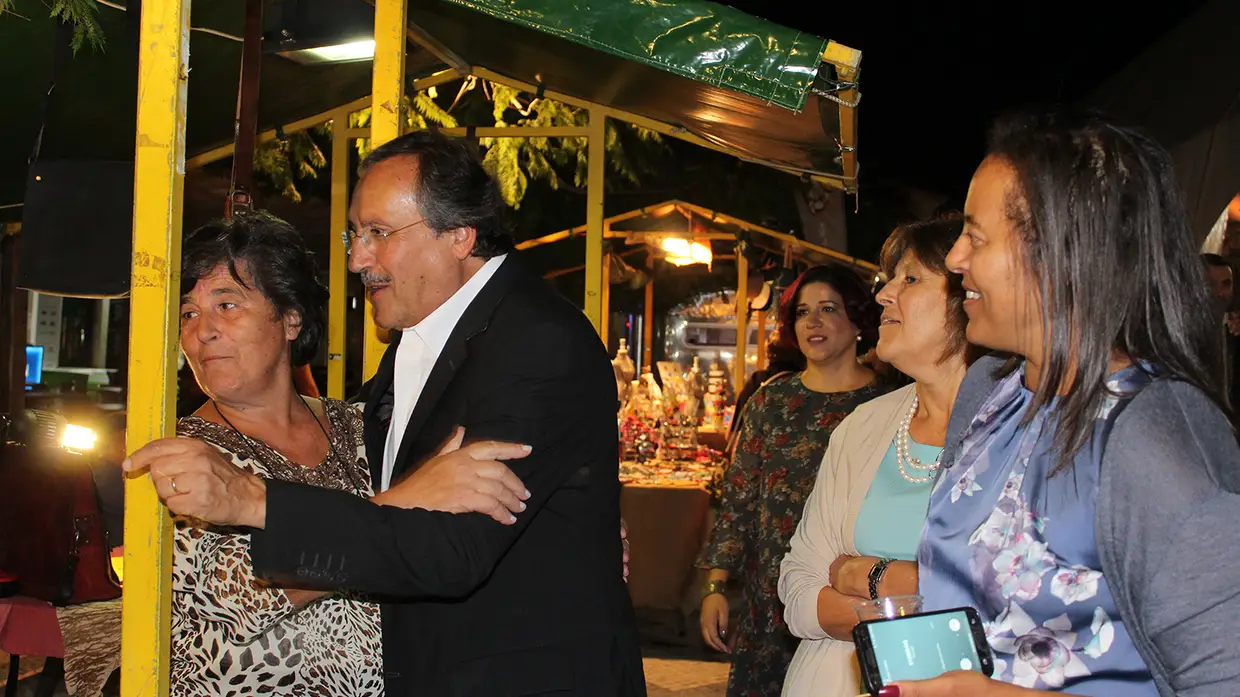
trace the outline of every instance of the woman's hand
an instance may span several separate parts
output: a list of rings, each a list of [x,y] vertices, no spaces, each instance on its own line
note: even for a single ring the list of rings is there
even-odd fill
[[[830,566],[829,573],[830,585],[841,594],[866,599],[870,598],[869,585],[869,572],[878,559],[874,557],[859,557],[844,554],[837,557]]]
[[[700,622],[703,638],[706,644],[715,650],[731,654],[731,647],[728,641],[729,602],[723,593],[713,593],[703,598],[700,615]]]
[[[524,511],[529,494],[521,480],[499,460],[524,459],[531,451],[530,446],[489,441],[474,443],[462,448],[464,430],[459,428],[431,461],[426,462],[406,478],[371,499],[375,503],[409,509],[414,508],[455,513],[476,512],[486,514],[503,524],[509,525],[517,522],[514,514]]]
[[[629,572],[629,568],[628,563],[630,559],[630,544],[627,538],[627,527],[622,517],[620,523],[620,534],[622,542],[623,554],[623,580],[627,583]]]
[[[919,681],[902,681],[882,688],[876,697],[1032,697],[1036,695],[1061,694],[1021,687],[995,680],[973,671],[953,671],[932,679]]]

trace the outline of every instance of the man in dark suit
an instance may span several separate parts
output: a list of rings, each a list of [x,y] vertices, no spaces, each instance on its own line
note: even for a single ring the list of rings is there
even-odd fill
[[[377,492],[396,484],[419,493],[420,509],[384,507],[341,492],[283,482],[257,480],[202,453],[138,461],[198,492],[194,502],[168,501],[174,512],[253,529],[251,553],[256,571],[281,585],[349,589],[383,595],[384,665],[388,695],[645,695],[645,686],[633,612],[622,575],[614,376],[604,349],[586,318],[518,260],[501,223],[503,206],[498,190],[467,145],[422,131],[398,138],[371,153],[364,163],[350,211],[350,268],[362,275],[379,325],[397,331],[368,390],[365,417],[367,454]],[[506,463],[528,488],[528,500],[506,502],[518,512],[505,526],[484,515],[450,504],[463,470],[447,457],[425,462],[462,425],[466,438],[528,444],[529,456]],[[503,489],[492,481],[484,492],[504,502]]]

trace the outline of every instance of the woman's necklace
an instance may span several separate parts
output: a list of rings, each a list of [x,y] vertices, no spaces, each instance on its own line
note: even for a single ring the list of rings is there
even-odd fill
[[[299,398],[324,436],[329,448],[328,453],[328,458],[335,457],[335,450],[334,445],[324,426],[306,400],[305,397],[299,394]],[[213,407],[227,426],[249,443],[254,456],[258,457],[258,449],[253,447],[257,442],[257,440],[249,436],[236,427],[224,414],[213,400],[211,401]],[[290,463],[292,460],[286,457]]]
[[[898,430],[895,441],[896,457],[900,474],[906,481],[916,484],[926,483],[933,479],[940,466],[942,450],[932,464],[926,464],[917,458],[909,456],[910,428],[911,422],[918,410],[919,404],[919,397],[915,394],[911,407]],[[909,469],[927,473],[923,476],[910,474]]]

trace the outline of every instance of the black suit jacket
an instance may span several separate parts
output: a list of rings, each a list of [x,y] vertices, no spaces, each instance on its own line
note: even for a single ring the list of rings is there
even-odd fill
[[[465,427],[467,440],[492,439],[530,444],[532,455],[509,464],[530,490],[529,508],[509,527],[480,514],[459,515],[378,506],[346,493],[284,482],[268,482],[266,529],[251,535],[255,571],[279,584],[355,589],[391,598],[383,604],[384,663],[387,694],[392,697],[436,695],[645,695],[645,685],[632,607],[623,579],[619,519],[618,452],[614,376],[604,348],[583,314],[510,255],[466,310],[432,370],[403,437],[393,481],[432,454],[458,424]],[[376,482],[381,468],[391,410],[395,343],[389,347],[368,391],[365,420],[368,459]]]

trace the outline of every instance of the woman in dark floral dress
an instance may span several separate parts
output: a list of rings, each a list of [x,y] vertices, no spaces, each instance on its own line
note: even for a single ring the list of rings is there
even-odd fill
[[[804,372],[781,375],[764,384],[746,406],[740,439],[725,479],[718,519],[698,565],[710,570],[703,598],[701,623],[704,640],[713,648],[733,653],[727,697],[778,696],[798,641],[787,630],[777,592],[780,565],[814,482],[832,431],[854,408],[887,392],[890,388],[857,359],[875,344],[880,310],[863,281],[853,271],[840,267],[814,267],[800,276],[781,308],[781,335],[794,340],[807,361]],[[724,591],[730,577],[740,581],[742,602],[736,627],[728,627],[729,606]]]

